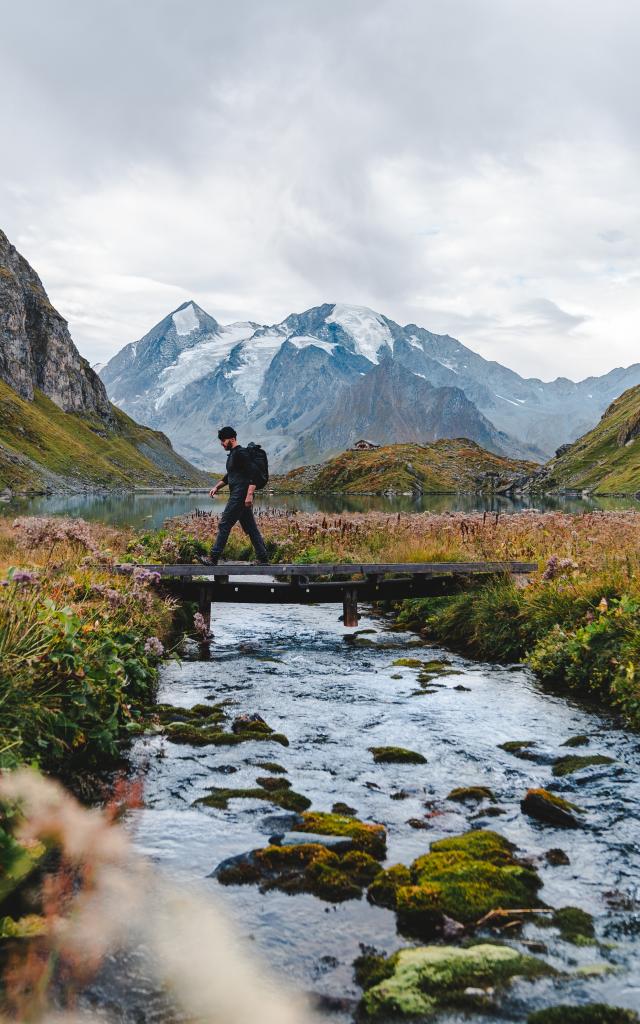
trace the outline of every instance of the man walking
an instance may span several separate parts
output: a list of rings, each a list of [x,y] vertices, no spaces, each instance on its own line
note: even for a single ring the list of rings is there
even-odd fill
[[[256,486],[255,474],[251,459],[246,450],[237,442],[237,434],[234,428],[227,426],[219,429],[218,436],[224,449],[228,452],[226,464],[226,475],[210,490],[210,495],[213,499],[220,489],[228,484],[230,491],[229,499],[221,515],[216,539],[211,550],[209,564],[218,564],[232,528],[238,522],[253,544],[259,564],[268,564],[268,555],[266,547],[255,520],[252,508]]]

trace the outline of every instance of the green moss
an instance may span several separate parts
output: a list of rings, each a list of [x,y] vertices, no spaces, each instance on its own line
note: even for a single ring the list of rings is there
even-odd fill
[[[528,794],[536,795],[542,798],[546,801],[554,806],[566,811],[582,811],[582,808],[577,805],[542,788],[533,788],[528,790]]]
[[[589,736],[584,734],[580,734],[568,738],[567,740],[563,742],[562,746],[573,747],[577,747],[587,745],[589,744]]]
[[[263,770],[271,772],[275,774],[287,774],[287,769],[275,762],[263,761],[255,761],[255,766]]]
[[[559,930],[561,938],[576,945],[584,946],[595,944],[595,930],[592,916],[580,908],[568,906],[556,910],[550,918],[539,922],[543,927],[554,927]]]
[[[499,748],[507,752],[516,754],[523,750],[536,746],[536,742],[531,740],[525,740],[523,741],[508,741],[502,744],[498,744]]]
[[[530,1014],[527,1019],[527,1024],[638,1024],[640,1018],[634,1010],[601,1004],[593,1003],[588,1005],[577,1006],[559,1005],[536,1011]]]
[[[369,747],[370,752],[374,754],[374,763],[397,763],[424,764],[428,760],[421,754],[404,748],[392,746]]]
[[[422,668],[423,663],[421,659],[404,657],[402,657],[393,661],[392,666],[414,668],[418,669]]]
[[[399,928],[405,933],[427,936],[437,934],[445,915],[463,923],[472,923],[494,908],[532,908],[541,905],[536,895],[541,883],[536,871],[516,861],[513,845],[496,833],[489,831],[473,831],[460,836],[433,843],[429,853],[416,859],[408,870],[403,866],[396,866],[380,873],[369,888],[368,897],[372,902],[397,910]]]
[[[267,776],[265,777],[258,777],[256,780],[257,785],[270,792],[278,790],[287,789],[291,789],[291,783],[287,780],[280,777]]]
[[[46,853],[46,847],[41,843],[35,843],[27,848],[10,834],[0,827],[0,904],[30,876],[40,865]]]
[[[350,838],[355,848],[370,854],[377,859],[383,859],[386,855],[386,830],[382,824],[363,822],[351,816],[322,812],[306,812],[301,817],[301,821],[295,825],[294,830],[300,832],[306,832],[324,835],[344,836]]]
[[[328,902],[340,902],[361,897],[363,889],[379,870],[379,864],[369,855],[360,851],[353,851],[340,855],[319,844],[310,843],[291,846],[279,846],[271,845],[234,860],[218,869],[217,876],[221,884],[258,884],[262,891],[276,889],[291,894],[308,892]]]
[[[472,786],[468,787],[460,787],[454,788],[448,795],[446,799],[463,803],[469,800],[479,802],[485,800],[495,802],[495,796],[490,788],[482,786]]]
[[[7,939],[31,939],[47,933],[48,925],[44,917],[37,914],[29,914],[16,920],[8,916],[0,917],[0,940]]]
[[[428,946],[401,950],[388,959],[387,964],[375,965],[379,973],[392,967],[394,971],[365,991],[361,1005],[362,1015],[366,1018],[397,1016],[429,1020],[439,1012],[449,1007],[472,1009],[478,1005],[478,997],[467,992],[468,989],[498,989],[504,987],[514,977],[534,978],[556,972],[543,961],[505,946],[479,944],[466,949],[447,946]]]
[[[196,800],[193,805],[203,805],[209,807],[226,810],[228,806],[228,801],[232,799],[254,799],[270,802],[286,810],[297,812],[303,811],[310,806],[311,801],[303,795],[283,786],[274,789],[261,787],[252,789],[212,788],[207,795]]]
[[[290,745],[287,737],[281,734],[259,730],[247,730],[235,733],[222,731],[216,728],[199,726],[192,723],[179,723],[168,725],[165,730],[165,734],[170,741],[177,744],[185,744],[193,746],[229,746],[251,741],[273,741],[285,746]]]
[[[553,775],[559,777],[563,777],[589,766],[610,764],[614,763],[614,759],[604,755],[570,755],[560,758],[554,762],[553,769]]]
[[[390,958],[375,953],[365,953],[354,960],[354,980],[364,990],[371,988],[393,975],[395,967]]]

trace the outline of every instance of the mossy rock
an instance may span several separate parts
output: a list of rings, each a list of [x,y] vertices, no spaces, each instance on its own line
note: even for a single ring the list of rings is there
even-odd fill
[[[306,810],[312,802],[303,795],[296,792],[289,788],[289,783],[285,783],[278,786],[274,786],[255,788],[214,788],[210,789],[207,795],[196,800],[192,806],[202,805],[213,808],[227,810],[229,800],[236,799],[252,799],[270,802],[288,811],[299,812]],[[274,782],[281,782],[285,780],[269,779],[269,783]]]
[[[354,979],[362,990],[369,989],[392,976],[394,972],[394,965],[390,957],[374,953],[364,953],[354,961]]]
[[[640,1017],[634,1010],[601,1004],[591,1004],[579,1006],[559,1005],[536,1011],[530,1014],[527,1019],[527,1024],[640,1024]]]
[[[597,765],[605,765],[615,763],[613,758],[603,755],[596,754],[592,755],[568,755],[560,758],[554,762],[552,772],[555,777],[563,777],[576,772],[586,767]]]
[[[256,778],[257,785],[270,792],[282,790],[287,790],[291,789],[291,783],[287,780],[280,777],[266,776]]]
[[[282,734],[260,730],[247,730],[239,732],[226,732],[217,728],[195,726],[197,725],[190,723],[168,725],[165,729],[165,734],[168,740],[174,743],[200,747],[201,746],[229,746],[252,741],[264,742],[273,741],[285,746],[289,745],[288,738]]]
[[[479,786],[471,786],[469,787],[459,787],[455,788],[448,794],[447,799],[456,802],[464,803],[468,801],[479,802],[487,800],[495,803],[495,797],[492,791],[489,787]]]
[[[402,657],[394,660],[391,664],[395,667],[403,667],[419,669],[423,668],[423,662],[421,659],[406,657]]]
[[[590,914],[580,908],[568,906],[555,910],[552,916],[547,919],[537,922],[544,927],[554,927],[558,929],[562,939],[575,945],[582,946],[595,945],[595,931],[593,918]]]
[[[535,978],[556,973],[548,964],[541,960],[508,947],[488,944],[480,944],[465,949],[449,946],[430,946],[402,949],[389,958],[386,963],[376,965],[369,975],[374,980],[377,973],[393,971],[365,990],[360,1007],[361,1016],[366,1019],[397,1017],[415,1018],[426,1022],[449,1007],[472,1010],[482,1005],[486,998],[477,994],[478,989],[499,989],[505,987],[513,977]]]
[[[221,703],[213,705],[198,704],[190,708],[182,708],[167,704],[157,704],[153,711],[163,725],[181,724],[190,723],[199,728],[216,725],[223,721],[226,717],[225,706]]]
[[[541,881],[534,869],[520,863],[514,856],[514,846],[495,832],[482,830],[432,843],[430,852],[416,859],[409,868],[399,864],[382,871],[369,888],[368,897],[371,902],[397,910],[399,930],[407,934],[429,937],[439,934],[446,916],[464,924],[471,924],[493,909],[533,908],[541,906],[537,894]]]
[[[376,823],[364,822],[349,815],[313,811],[302,814],[299,821],[293,826],[293,831],[315,833],[321,835],[345,836],[351,839],[355,848],[369,854],[380,861],[386,856],[386,830],[384,826]]]
[[[515,754],[516,756],[529,749],[536,746],[536,741],[530,740],[520,740],[516,741],[508,741],[498,745],[498,748],[504,750],[505,752]]]
[[[553,866],[559,866],[568,865],[571,863],[569,858],[565,851],[560,848],[551,848],[545,854],[545,858],[548,863]]]
[[[269,772],[276,774],[287,774],[287,769],[280,765],[279,763],[267,761],[255,761],[255,766]]]
[[[357,814],[357,810],[344,802],[340,802],[333,803],[332,809],[332,813],[344,816],[355,817]]]
[[[582,809],[576,805],[542,788],[534,788],[528,790],[520,805],[523,813],[541,822],[555,826],[569,828],[575,828],[580,827],[581,823],[575,813],[580,813]]]
[[[427,763],[427,759],[421,754],[404,748],[393,746],[369,747],[370,752],[373,754],[375,763],[396,763],[419,764]]]
[[[277,889],[289,894],[305,892],[310,893],[328,902],[340,902],[361,897],[364,888],[379,871],[379,865],[373,857],[361,851],[353,851],[340,855],[318,844],[310,843],[284,847],[272,845],[226,861],[217,868],[215,874],[221,884],[258,884],[262,892]]]
[[[573,747],[578,747],[588,745],[590,741],[589,735],[584,734],[579,734],[568,738],[560,746]]]

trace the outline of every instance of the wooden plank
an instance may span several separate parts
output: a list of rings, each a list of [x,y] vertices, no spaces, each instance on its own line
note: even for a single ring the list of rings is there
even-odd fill
[[[354,586],[344,588],[343,597],[343,623],[345,627],[357,627],[359,619],[357,602],[358,592]]]
[[[462,574],[493,573],[525,574],[537,571],[537,563],[513,561],[495,562],[368,563],[350,564],[321,563],[313,564],[285,564],[261,565],[227,562],[212,566],[184,564],[162,565],[145,565],[140,567],[157,573],[164,577],[171,576],[197,577],[244,576],[327,576],[342,575],[346,577],[391,574],[430,575],[448,573]],[[115,566],[115,572],[131,572],[131,566]]]
[[[214,603],[296,604],[331,603],[344,603],[345,591],[350,590],[355,593],[357,602],[396,601],[409,597],[440,596],[457,593],[466,588],[468,583],[464,576],[450,574],[438,576],[428,575],[388,579],[376,584],[366,580],[343,582],[332,581],[301,584],[294,582],[232,581],[222,585],[205,579],[169,578],[163,584],[170,592],[183,600],[199,600],[202,593],[206,593],[208,600]],[[478,580],[491,578],[492,574],[476,575]]]

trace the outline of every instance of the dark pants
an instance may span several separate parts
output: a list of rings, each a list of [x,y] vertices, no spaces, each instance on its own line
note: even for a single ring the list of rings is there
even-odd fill
[[[266,560],[268,556],[266,547],[255,520],[252,507],[244,505],[248,487],[243,487],[232,490],[228,501],[222,513],[219,524],[217,536],[211,551],[211,557],[220,557],[227,542],[232,527],[238,522],[251,541],[259,560]]]

